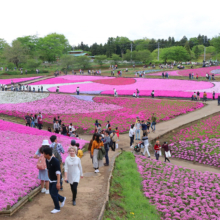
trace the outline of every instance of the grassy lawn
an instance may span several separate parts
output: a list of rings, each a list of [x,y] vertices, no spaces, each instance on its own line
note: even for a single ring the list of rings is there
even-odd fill
[[[135,163],[135,159],[132,153],[128,152],[124,152],[116,159],[115,164],[115,168],[113,172],[113,176],[110,189],[110,199],[107,210],[105,212],[104,219],[107,220],[136,219],[140,220],[144,219],[155,220],[160,219],[160,217],[156,210],[155,206],[151,205],[144,195],[142,191],[141,179],[140,175],[137,170],[137,164]]]

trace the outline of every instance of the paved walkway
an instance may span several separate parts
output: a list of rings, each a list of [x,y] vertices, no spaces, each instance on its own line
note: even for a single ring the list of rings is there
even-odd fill
[[[53,208],[53,204],[49,195],[41,194],[37,195],[30,203],[28,203],[21,209],[11,217],[1,217],[1,219],[24,220],[35,220],[39,219],[46,220],[74,219],[81,220],[94,220],[98,218],[103,203],[105,199],[108,179],[110,172],[110,167],[102,167],[99,174],[95,174],[92,167],[92,164],[89,153],[85,153],[82,159],[82,163],[84,175],[84,178],[80,180],[77,198],[77,206],[73,207],[71,203],[71,192],[69,184],[64,183],[64,191],[60,193],[60,194],[68,198],[64,208],[62,208],[60,213],[53,215],[49,213]],[[158,124],[156,128],[156,132],[150,134],[149,138],[153,139],[181,126],[217,112],[219,112],[220,109],[215,102],[209,101],[207,106],[199,110],[178,117],[169,121],[166,121]],[[186,161],[171,158],[171,163],[200,171],[220,172],[219,170],[213,167],[196,164]],[[125,150],[130,151],[128,134],[120,135],[119,148],[123,148]],[[111,167],[113,164],[113,159],[117,153],[110,151],[110,159]],[[81,139],[90,140],[91,136],[87,135],[81,135]]]

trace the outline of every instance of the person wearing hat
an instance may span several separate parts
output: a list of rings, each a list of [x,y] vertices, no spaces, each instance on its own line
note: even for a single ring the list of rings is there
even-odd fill
[[[43,152],[44,148],[49,147],[50,144],[49,144],[48,140],[43,140],[42,146],[38,149],[33,157],[39,161],[43,159],[45,161],[41,163],[44,164],[45,164],[45,169],[42,170],[42,169],[43,168],[39,169],[39,172],[38,179],[42,180],[41,181],[41,193],[49,194],[49,181],[48,172],[46,168],[46,163],[45,159],[43,155]],[[45,183],[45,187],[44,189],[44,185]]]

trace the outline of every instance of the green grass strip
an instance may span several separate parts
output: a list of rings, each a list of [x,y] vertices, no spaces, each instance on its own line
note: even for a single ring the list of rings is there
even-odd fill
[[[135,162],[135,158],[132,153],[128,152],[124,152],[116,158],[114,171],[113,172],[113,176],[110,189],[110,199],[107,210],[105,212],[104,219],[107,220],[135,219],[142,220],[142,219],[155,220],[160,219],[160,217],[156,210],[155,206],[151,205],[148,200],[143,194],[141,182],[142,182],[140,175],[137,170],[137,165]]]

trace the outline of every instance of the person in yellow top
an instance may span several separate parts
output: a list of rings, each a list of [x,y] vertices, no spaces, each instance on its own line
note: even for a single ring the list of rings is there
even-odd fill
[[[95,139],[92,143],[91,152],[91,154],[93,158],[93,166],[95,170],[95,173],[98,173],[99,171],[99,167],[103,166],[103,162],[102,160],[98,160],[98,156],[99,148],[100,150],[102,146],[104,146],[103,142],[101,140],[101,136],[100,134],[96,134]]]
[[[207,94],[208,93],[204,92],[203,97],[203,102],[206,102],[207,100]]]
[[[77,157],[79,157],[81,159],[83,155],[83,151],[80,149],[79,148],[79,143],[76,143],[75,145],[77,148]]]

